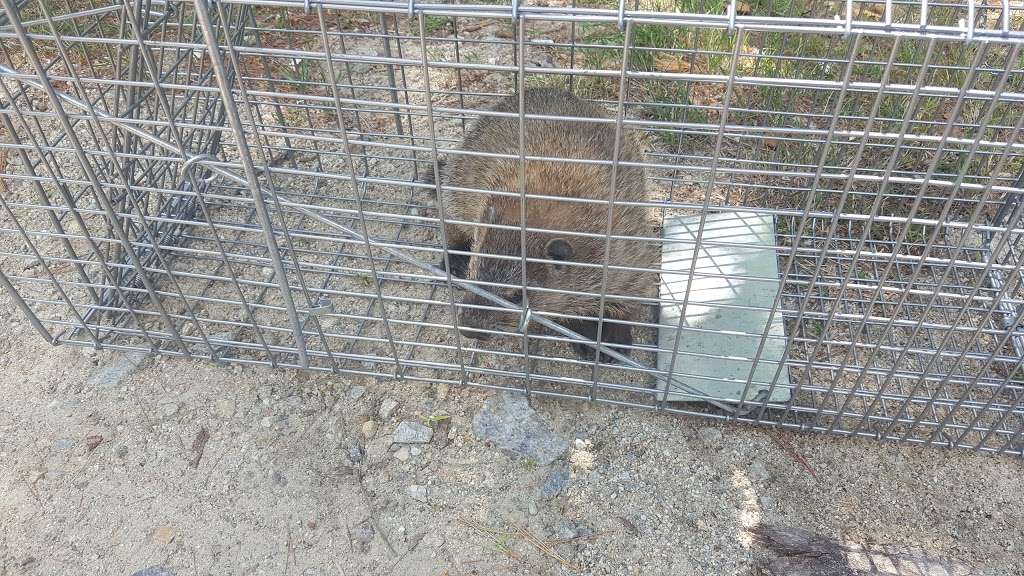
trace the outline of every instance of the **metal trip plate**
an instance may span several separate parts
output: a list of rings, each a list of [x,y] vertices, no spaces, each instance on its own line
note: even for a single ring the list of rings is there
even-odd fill
[[[658,338],[658,368],[667,372],[672,362],[672,349],[678,349],[674,370],[675,377],[686,385],[716,399],[738,402],[745,386],[780,285],[775,247],[776,237],[773,216],[748,212],[726,212],[707,214],[681,332],[674,328],[660,328]],[[678,326],[700,222],[700,215],[665,218],[661,290],[661,324]],[[785,352],[783,316],[776,310],[747,395],[746,400],[763,401]],[[782,367],[769,401],[786,403],[790,398],[788,367]],[[667,401],[690,402],[702,400],[674,383],[667,396]]]

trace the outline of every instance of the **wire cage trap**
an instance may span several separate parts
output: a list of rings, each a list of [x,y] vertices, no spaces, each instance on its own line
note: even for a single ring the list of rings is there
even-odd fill
[[[3,177],[0,282],[40,333],[50,341],[228,361],[517,390],[739,421],[1020,455],[1024,452],[1024,290],[1022,282],[1024,163],[1024,9],[1012,3],[844,2],[540,2],[433,4],[415,2],[262,0],[111,2],[68,0],[6,0],[0,25]],[[620,361],[577,355],[570,344],[594,341],[568,330],[558,310],[532,310],[497,298],[488,282],[452,277],[436,265],[457,248],[444,245],[435,177],[469,130],[500,98],[538,86],[556,87],[606,108],[616,131],[643,139],[647,201],[640,203],[660,225],[655,234],[634,238],[661,252],[682,246],[686,265],[647,270],[660,276],[646,295],[590,294],[607,301],[640,300],[648,313],[625,321],[634,343],[602,348]],[[520,318],[519,328],[486,340],[465,339],[456,326],[468,292]],[[714,234],[715,223],[746,217],[758,221],[757,243]],[[768,272],[698,263],[739,248]],[[758,296],[702,300],[699,286],[735,287],[764,285]],[[694,310],[733,322],[702,325],[691,317]]]

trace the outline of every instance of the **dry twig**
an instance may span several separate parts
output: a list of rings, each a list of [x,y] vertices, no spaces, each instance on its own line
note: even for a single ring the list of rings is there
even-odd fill
[[[812,477],[815,481],[819,481],[816,473],[807,460],[786,440],[774,430],[765,427],[764,431],[788,456],[803,467]]]

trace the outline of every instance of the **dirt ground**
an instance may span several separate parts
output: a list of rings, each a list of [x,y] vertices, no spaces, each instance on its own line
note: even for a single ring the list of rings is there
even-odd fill
[[[120,380],[104,368],[125,363],[121,354],[46,345],[3,296],[0,393],[0,574],[326,574],[747,574],[760,553],[743,529],[759,520],[799,527],[856,541],[910,544],[959,561],[977,563],[990,574],[1024,574],[1024,497],[1020,460],[816,435],[778,433],[778,437],[804,458],[810,471],[761,429],[719,426],[692,419],[564,401],[534,401],[538,413],[571,448],[549,467],[511,456],[474,438],[471,421],[489,392],[231,366],[178,359],[148,359]],[[390,440],[399,423],[450,414],[448,439],[403,451]],[[386,398],[398,402],[388,419],[379,415]],[[520,529],[543,542],[537,548]],[[553,495],[565,470],[565,485]]]

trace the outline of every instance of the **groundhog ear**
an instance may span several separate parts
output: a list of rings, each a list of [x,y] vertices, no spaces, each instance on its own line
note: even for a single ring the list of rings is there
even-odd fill
[[[548,258],[553,260],[560,261],[570,260],[574,256],[575,251],[571,243],[562,238],[556,238],[548,241],[545,247],[545,252]]]

